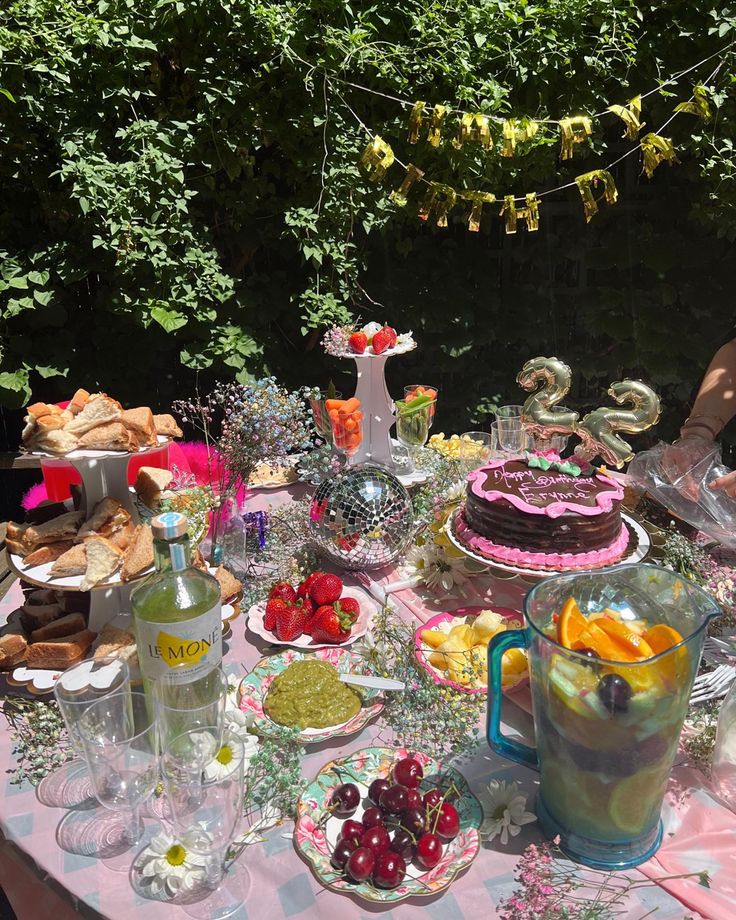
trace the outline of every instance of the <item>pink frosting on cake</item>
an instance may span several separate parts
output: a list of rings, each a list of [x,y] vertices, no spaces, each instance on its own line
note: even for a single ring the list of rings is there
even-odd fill
[[[586,516],[594,516],[611,510],[615,501],[622,501],[624,494],[622,486],[615,480],[600,473],[594,474],[597,481],[611,487],[609,490],[600,492],[595,496],[596,505],[583,505],[571,500],[562,500],[550,503],[542,507],[529,504],[521,495],[490,489],[485,489],[483,485],[488,476],[488,471],[502,468],[508,461],[500,459],[492,461],[469,474],[468,479],[469,488],[476,497],[487,501],[506,500],[524,513],[538,515],[545,515],[551,518],[556,518],[568,511]],[[562,475],[551,469],[548,476],[553,479]],[[580,482],[583,487],[586,477],[580,477]],[[572,481],[574,477],[565,476],[566,481]]]
[[[495,544],[489,539],[478,534],[469,527],[462,511],[457,515],[455,527],[457,535],[461,542],[479,555],[502,562],[529,568],[552,569],[558,570],[572,568],[591,568],[604,566],[619,559],[624,552],[630,539],[628,529],[623,525],[618,537],[611,545],[598,550],[576,554],[570,553],[551,553],[529,552],[518,548]]]

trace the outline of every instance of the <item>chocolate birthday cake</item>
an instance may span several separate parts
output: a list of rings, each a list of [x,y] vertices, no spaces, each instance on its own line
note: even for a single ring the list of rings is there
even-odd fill
[[[629,542],[629,535],[619,513],[624,489],[613,478],[592,469],[583,469],[575,463],[541,455],[530,455],[526,459],[496,460],[472,472],[468,478],[466,501],[456,521],[456,534],[463,544],[485,558],[530,568],[551,569],[593,568],[613,563],[621,557]]]

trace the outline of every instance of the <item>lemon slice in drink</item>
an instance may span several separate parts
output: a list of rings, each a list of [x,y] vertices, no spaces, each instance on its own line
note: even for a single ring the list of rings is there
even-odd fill
[[[618,783],[612,790],[609,808],[609,817],[620,830],[633,836],[641,833],[644,825],[648,822],[653,803],[660,802],[664,794],[670,770],[663,770],[661,765],[641,770]]]

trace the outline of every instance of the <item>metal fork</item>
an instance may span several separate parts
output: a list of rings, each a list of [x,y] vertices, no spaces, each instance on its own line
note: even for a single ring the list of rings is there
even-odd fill
[[[702,674],[695,679],[690,699],[691,705],[705,702],[725,696],[736,677],[736,667],[728,665],[719,665],[714,671]]]
[[[718,637],[707,637],[704,644],[703,655],[706,661],[714,665],[722,665],[720,664],[732,665],[736,664],[736,642],[733,638],[725,639]]]

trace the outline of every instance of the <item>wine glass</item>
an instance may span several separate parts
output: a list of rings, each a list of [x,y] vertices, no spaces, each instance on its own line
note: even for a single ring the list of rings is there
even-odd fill
[[[225,723],[225,712],[228,690],[228,679],[220,664],[210,666],[202,673],[192,680],[190,664],[178,664],[152,682],[155,718],[159,735],[160,751],[164,750],[168,742],[190,729],[201,727],[214,727],[215,731],[213,743],[219,747]]]
[[[464,470],[470,472],[481,466],[490,459],[493,447],[493,438],[490,433],[479,431],[471,431],[461,434],[460,459]]]
[[[346,416],[339,415],[331,418],[332,440],[333,446],[348,459],[354,456],[357,452],[363,437],[362,423],[363,413],[359,410]]]
[[[429,423],[428,427],[431,429],[434,420],[439,387],[428,385],[419,385],[413,384],[404,387],[404,401],[408,403],[412,401],[417,395],[421,396],[424,395],[429,396],[433,401],[430,407],[429,416]]]
[[[330,398],[335,399],[342,399],[342,394],[336,391],[330,394],[329,391],[320,391],[318,398],[310,398],[309,401],[312,412],[315,427],[318,433],[328,444],[332,444],[332,428],[327,410],[325,404],[326,399]]]
[[[225,867],[225,858],[243,815],[245,750],[243,743],[238,736],[229,730],[223,731],[219,747],[211,744],[218,727],[213,725],[189,730],[171,740],[164,750],[161,763],[163,778],[174,828],[184,847],[196,854],[204,864],[206,875],[204,883],[215,895],[197,905],[202,916],[223,918],[237,909],[244,896],[241,880],[237,891],[229,891]],[[208,755],[202,758],[203,750]]]
[[[114,692],[90,704],[77,722],[77,728],[97,799],[105,807],[126,817],[126,841],[132,845],[138,844],[143,832],[143,823],[140,816],[140,807],[154,791],[159,775],[155,726],[150,721],[145,694],[141,691]]]
[[[428,439],[430,423],[430,410],[434,403],[431,398],[416,406],[419,400],[416,398],[410,401],[400,401],[396,403],[396,433],[399,443],[406,448],[409,460],[408,472],[412,472],[415,468],[419,449],[425,445]]]

